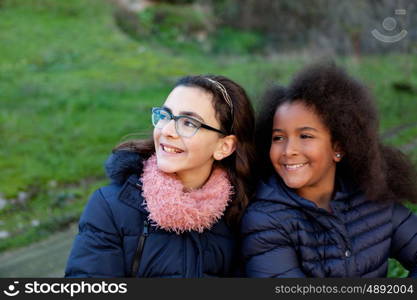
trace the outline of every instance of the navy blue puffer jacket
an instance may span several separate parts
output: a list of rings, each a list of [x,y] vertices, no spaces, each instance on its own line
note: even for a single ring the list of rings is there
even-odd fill
[[[276,177],[272,176],[266,181],[260,183],[255,200],[248,208],[242,222],[243,244],[242,249],[246,272],[248,277],[381,277],[387,276],[388,257],[396,258],[409,272],[409,277],[417,277],[417,217],[402,205],[391,203],[370,202],[351,184],[347,181],[338,180],[336,192],[331,202],[332,214],[318,207],[314,203],[299,196]]]
[[[107,173],[112,180],[111,184],[97,190],[91,197],[81,217],[79,224],[79,232],[75,239],[65,272],[65,277],[123,277],[130,276],[133,261],[140,237],[144,230],[144,222],[148,214],[141,205],[143,200],[139,180],[142,167],[142,162],[138,154],[126,151],[118,151],[110,157],[106,165]],[[169,277],[188,278],[214,276],[231,276],[236,248],[235,237],[222,219],[211,230],[207,230],[202,233],[194,232],[187,232],[180,235],[162,230],[149,227],[150,232],[145,241],[136,277]]]

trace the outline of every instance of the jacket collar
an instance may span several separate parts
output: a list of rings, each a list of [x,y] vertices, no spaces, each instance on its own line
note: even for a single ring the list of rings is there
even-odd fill
[[[149,214],[142,204],[143,204],[144,199],[142,195],[142,185],[139,179],[139,176],[133,173],[127,180],[121,189],[118,195],[118,200],[140,211],[147,216]]]
[[[296,194],[294,190],[286,186],[280,177],[272,175],[264,181],[260,181],[257,191],[256,198],[259,199],[282,203],[289,206],[303,208],[312,211],[318,211],[325,212],[325,210],[319,207],[313,202],[303,198]],[[338,209],[342,209],[349,204],[347,200],[348,200],[360,190],[356,186],[352,181],[345,178],[336,177],[336,190],[332,201],[332,207],[336,207]]]
[[[139,153],[126,150],[119,150],[113,152],[106,161],[105,166],[106,173],[110,180],[114,183],[121,185],[125,183],[132,174],[141,174],[143,167],[143,160]]]
[[[118,195],[118,199],[122,202],[140,211],[145,214],[149,214],[148,213],[143,206],[142,185],[139,179],[143,168],[143,158],[136,152],[124,150],[120,150],[112,153],[107,160],[105,164],[106,173],[110,180],[114,183],[122,186]]]

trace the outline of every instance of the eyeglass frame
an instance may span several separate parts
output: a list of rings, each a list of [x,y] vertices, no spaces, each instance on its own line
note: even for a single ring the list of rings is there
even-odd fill
[[[172,120],[174,120],[175,124],[175,128],[178,135],[184,137],[191,137],[195,135],[198,131],[200,128],[204,128],[208,130],[214,131],[223,135],[225,136],[229,135],[224,132],[220,130],[203,123],[203,122],[190,116],[182,115],[175,116],[167,109],[163,107],[153,107],[152,110],[152,114],[153,116],[155,110],[162,110],[168,114],[170,118],[171,119],[164,126],[160,128],[156,126],[157,125],[153,123],[153,119],[152,118],[152,123],[155,128],[157,128],[161,129],[165,126]],[[181,119],[183,118],[190,119],[193,121],[197,122],[200,126],[195,129],[195,131],[192,135],[188,136],[184,136],[179,133],[177,120]]]

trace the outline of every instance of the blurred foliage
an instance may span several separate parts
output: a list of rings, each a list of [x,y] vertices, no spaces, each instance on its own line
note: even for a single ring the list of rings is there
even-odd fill
[[[134,13],[124,8],[120,8],[116,11],[115,16],[118,24],[124,32],[134,39],[144,42],[166,47],[175,52],[194,54],[203,52],[209,54],[245,54],[261,52],[264,46],[264,36],[258,32],[217,25],[221,22],[213,15],[213,10],[206,6],[191,4],[176,4],[162,3],[148,7],[142,11]]]
[[[175,30],[172,35],[166,36],[162,36],[162,38],[175,38],[180,35],[186,35],[201,31],[206,29],[206,25],[205,23],[207,18],[201,10],[197,10],[194,6],[186,5],[174,5],[163,4],[159,5],[155,5],[148,8],[139,14],[140,23],[145,29],[145,35],[158,34],[162,34]]]
[[[399,262],[393,259],[389,259],[389,272],[388,277],[395,278],[402,278],[407,277],[409,272],[404,269]]]
[[[189,1],[155,1],[159,3],[178,3],[205,7],[215,18],[215,30],[224,27],[232,28],[237,31],[248,31],[255,32],[263,38],[263,52],[284,52],[303,49],[310,51],[318,51],[325,47],[328,52],[346,55],[352,54],[357,55],[373,53],[388,53],[394,50],[400,52],[407,51],[417,53],[417,28],[414,21],[417,17],[417,6],[414,0],[393,1],[389,0],[340,1],[326,0],[300,0],[296,1],[288,0],[275,1],[271,0],[191,0]],[[371,33],[374,29],[379,31],[383,35],[392,36],[400,33],[403,29],[407,30],[407,37],[396,43],[383,43],[373,37]],[[395,23],[393,29],[388,29],[383,26],[383,21],[390,16]],[[402,9],[405,13],[397,13],[396,9]]]
[[[238,29],[255,30],[267,36],[267,44],[274,52],[284,52],[297,49],[306,49],[319,51],[322,47],[333,53],[361,55],[367,53],[386,53],[395,50],[399,52],[407,51],[417,53],[417,28],[414,21],[417,17],[417,6],[414,0],[395,1],[387,0],[341,1],[325,0],[301,0],[297,1],[287,0],[274,1],[268,0],[224,0],[211,2],[224,24]],[[408,31],[407,37],[396,43],[383,43],[373,37],[370,32],[375,29],[387,36],[392,36],[399,33],[403,29]],[[393,17],[396,23],[393,30],[387,30],[382,25],[386,17]],[[396,9],[404,9],[406,14],[396,14]]]
[[[173,50],[179,50],[181,51],[193,49],[197,51],[202,50],[198,46],[199,38],[199,34],[205,34],[207,27],[207,17],[203,11],[195,9],[195,7],[190,5],[183,5],[162,4],[151,6],[138,14],[139,24],[141,32],[139,38],[161,43]]]
[[[222,27],[213,35],[212,40],[212,48],[214,53],[229,54],[248,54],[256,52],[263,47],[263,39],[261,35],[255,32],[238,30],[228,27]]]

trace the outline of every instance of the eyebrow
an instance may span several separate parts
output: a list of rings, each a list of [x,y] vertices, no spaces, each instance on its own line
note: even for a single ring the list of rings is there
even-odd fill
[[[203,118],[197,114],[193,112],[183,111],[182,112],[181,110],[180,115],[190,116],[196,118],[204,123],[205,122]]]
[[[306,126],[304,127],[299,128],[296,130],[301,131],[308,130],[317,132],[319,131],[315,128]]]
[[[203,122],[203,123],[205,122],[203,118],[201,116],[194,112],[186,111],[182,111],[178,114],[181,115],[193,117]],[[172,110],[166,106],[163,106],[163,108],[170,112],[171,114],[172,112]]]
[[[302,127],[295,129],[298,131],[302,131],[306,130],[318,132],[318,130],[314,128],[306,126]],[[279,128],[273,128],[272,132],[284,132],[284,130]]]

